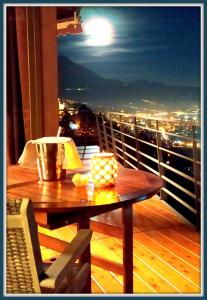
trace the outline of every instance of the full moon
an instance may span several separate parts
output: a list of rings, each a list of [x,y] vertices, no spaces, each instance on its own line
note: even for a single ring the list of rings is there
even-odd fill
[[[83,30],[84,32],[88,37],[88,39],[86,41],[87,45],[92,46],[104,46],[108,45],[112,43],[113,32],[113,28],[110,22],[105,19],[101,18],[94,18],[84,22],[83,26]]]

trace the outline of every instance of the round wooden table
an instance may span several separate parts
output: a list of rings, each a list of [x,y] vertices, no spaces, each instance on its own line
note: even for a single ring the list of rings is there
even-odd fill
[[[75,187],[71,180],[73,176],[69,171],[64,181],[40,181],[38,175],[37,169],[29,167],[22,167],[14,165],[8,167],[7,186],[7,198],[29,197],[32,200],[35,213],[36,221],[42,226],[52,229],[58,228],[68,224],[77,223],[79,228],[90,228],[90,218],[120,208],[122,209],[123,237],[123,271],[124,293],[133,293],[133,225],[132,204],[149,198],[155,194],[158,193],[163,184],[162,180],[157,176],[148,172],[141,171],[125,168],[119,168],[118,175],[115,186],[108,188],[94,188],[93,184],[89,182],[88,186],[80,187]],[[90,262],[90,248],[87,253],[82,260]],[[87,292],[90,292],[90,286],[88,285]]]

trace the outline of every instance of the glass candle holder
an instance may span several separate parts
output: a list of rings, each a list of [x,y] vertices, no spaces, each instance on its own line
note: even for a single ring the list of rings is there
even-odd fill
[[[113,153],[99,153],[94,155],[91,159],[91,173],[93,182],[95,187],[103,187],[114,186],[115,184],[115,178],[117,177],[118,165]]]

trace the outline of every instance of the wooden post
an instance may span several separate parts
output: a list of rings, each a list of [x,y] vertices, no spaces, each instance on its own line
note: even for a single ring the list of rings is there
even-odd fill
[[[58,108],[58,67],[57,40],[57,16],[56,7],[40,7],[41,17],[41,47],[42,55],[39,68],[42,70],[42,79],[43,113],[43,132],[44,136],[53,136],[57,134],[59,121]]]
[[[56,7],[35,7],[29,6],[27,7],[15,7],[16,19],[18,52],[20,76],[23,110],[26,141],[44,136],[56,136],[58,128],[58,95],[57,56],[57,48]]]
[[[41,23],[40,8],[38,7],[15,7],[16,19],[17,38],[18,52],[20,76],[22,99],[25,134],[26,141],[31,139],[35,139],[43,136],[43,117],[42,94],[42,85],[41,62],[40,64],[41,56],[41,34],[40,21]]]

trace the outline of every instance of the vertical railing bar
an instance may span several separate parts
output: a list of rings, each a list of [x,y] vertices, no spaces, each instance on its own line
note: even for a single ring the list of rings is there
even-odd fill
[[[159,129],[159,122],[160,121],[156,120],[156,139],[157,151],[158,163],[158,167],[159,177],[162,178],[162,175],[165,175],[165,170],[163,166],[161,164],[163,161],[163,156],[161,148],[160,150],[161,145],[161,141]],[[161,199],[166,200],[166,196],[167,196],[165,192],[161,189],[160,194]]]
[[[100,149],[102,152],[103,150],[103,141],[102,140],[100,127],[98,114],[96,112],[95,117],[96,115],[96,121],[98,134]]]
[[[194,180],[195,194],[196,198],[195,201],[196,213],[197,211],[196,218],[196,224],[199,229],[200,227],[200,192],[200,188],[197,183],[200,179],[200,173],[198,169],[199,168],[196,162],[198,159],[197,143],[195,133],[195,127],[196,126],[192,125],[192,141],[193,159],[193,170]]]
[[[110,113],[108,113],[108,116],[110,123],[111,136],[112,142],[113,153],[114,153],[116,159],[117,159],[116,146],[115,138],[113,129],[113,125],[112,116],[111,118]]]
[[[123,153],[124,167],[128,166],[127,165],[126,160],[126,156],[125,154],[126,150],[126,146],[124,145],[125,141],[125,138],[123,132],[122,116],[122,115],[119,116],[120,122],[120,130],[121,134],[122,150]]]
[[[137,164],[138,169],[143,169],[142,165],[140,164],[141,160],[141,156],[139,152],[140,150],[141,152],[139,138],[139,134],[137,126],[137,119],[135,115],[133,118],[134,119],[135,139],[136,154]]]
[[[102,112],[102,123],[104,136],[105,148],[106,152],[109,148],[109,147],[106,131],[106,127],[104,118],[104,114]]]

